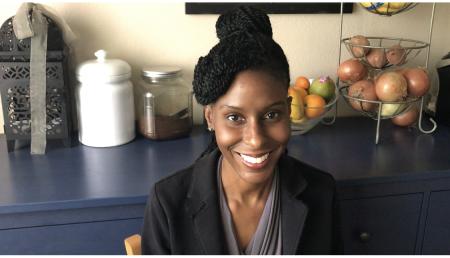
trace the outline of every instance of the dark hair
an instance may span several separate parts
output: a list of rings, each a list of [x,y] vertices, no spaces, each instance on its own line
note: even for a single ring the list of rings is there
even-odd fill
[[[281,47],[272,39],[272,28],[269,18],[266,13],[252,6],[243,6],[220,15],[216,23],[216,31],[219,41],[209,52],[206,56],[200,57],[194,71],[193,89],[197,102],[203,105],[207,105],[215,102],[218,98],[226,93],[238,73],[245,70],[259,70],[267,72],[275,78],[283,82],[287,90],[290,82],[289,65],[286,57]],[[205,155],[217,147],[213,133],[210,145],[201,156]]]

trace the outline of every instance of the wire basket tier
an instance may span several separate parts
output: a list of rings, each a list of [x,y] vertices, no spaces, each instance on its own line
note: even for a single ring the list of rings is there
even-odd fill
[[[376,14],[384,16],[390,16],[402,13],[412,9],[413,8],[418,5],[418,3],[402,2],[384,2],[386,3],[380,2],[363,2],[359,3],[365,10],[370,12]]]
[[[356,111],[375,120],[382,119],[389,119],[397,116],[409,110],[413,106],[420,102],[422,97],[415,98],[413,97],[407,97],[405,100],[393,102],[375,100],[366,100],[361,98],[350,96],[348,93],[349,86],[343,86],[339,88],[340,94],[345,99],[346,103]]]
[[[406,64],[420,54],[421,51],[429,46],[429,43],[421,41],[409,39],[390,37],[369,37],[365,37],[370,43],[367,45],[356,44],[351,42],[352,37],[345,38],[341,40],[346,47],[348,51],[353,57],[358,59],[367,66],[373,69],[380,70],[393,66],[397,66]],[[370,55],[375,53],[377,51],[378,58],[380,58],[379,54],[384,55],[385,61],[383,65],[383,61],[379,66],[375,66]]]

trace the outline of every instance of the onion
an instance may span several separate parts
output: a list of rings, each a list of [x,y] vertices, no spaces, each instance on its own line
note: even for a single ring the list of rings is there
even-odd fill
[[[383,101],[391,101],[393,102],[403,100],[407,95],[407,83],[405,78],[400,74],[391,70],[390,72],[386,72],[380,75],[377,79],[375,83],[375,88],[376,94],[379,99]]]
[[[366,55],[367,62],[373,67],[376,68],[381,68],[386,65],[387,61],[385,51],[384,53],[384,49],[372,49],[368,55]]]
[[[414,106],[407,111],[391,119],[391,120],[395,125],[402,126],[410,126],[416,122],[419,116],[419,112],[417,107]]]
[[[406,60],[406,56],[405,49],[400,46],[402,45],[393,45],[386,53],[386,57],[389,63],[395,65],[399,65],[404,64],[404,63]]]
[[[350,43],[353,45],[370,46],[370,44],[369,40],[365,37],[361,35],[355,35],[357,36],[353,36],[350,40]],[[354,56],[355,57],[360,58],[358,57],[362,57],[365,55],[369,52],[370,48],[358,47],[352,47],[351,49]]]
[[[367,68],[358,60],[356,59],[349,59],[340,64],[340,65],[337,72],[338,76],[341,81],[350,82],[355,82],[363,79],[367,76],[368,72]]]
[[[348,89],[348,94],[349,96],[361,99],[374,101],[378,100],[375,92],[375,86],[372,80],[361,80],[351,85]],[[370,111],[374,109],[377,105],[376,103],[366,102],[357,100],[349,99],[350,104],[355,110],[364,111]]]
[[[407,82],[407,86],[408,94],[411,96],[416,97],[420,97],[426,94],[430,87],[430,83],[428,74],[427,73],[424,69],[418,68],[409,68],[404,71],[403,74]]]

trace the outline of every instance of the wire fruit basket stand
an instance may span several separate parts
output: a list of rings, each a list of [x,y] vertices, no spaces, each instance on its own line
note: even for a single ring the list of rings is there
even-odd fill
[[[365,37],[367,40],[362,44],[359,42],[355,43],[351,38],[342,38],[343,12],[343,3],[341,3],[341,18],[340,31],[339,54],[339,64],[341,64],[341,48],[344,44],[348,51],[353,58],[359,60],[363,65],[367,67],[369,79],[374,79],[381,73],[386,70],[394,69],[407,63],[419,55],[422,50],[427,50],[426,56],[425,71],[428,65],[430,50],[430,44],[425,42],[410,39],[389,37]],[[349,89],[351,82],[339,80],[338,77],[337,83],[340,95],[343,97],[348,105],[360,113],[377,121],[375,140],[375,144],[378,144],[379,140],[381,120],[394,118],[406,112],[415,106],[420,105],[419,111],[418,126],[419,131],[426,134],[434,132],[437,127],[436,122],[431,118],[429,118],[433,128],[426,130],[424,129],[422,123],[422,117],[424,101],[424,96],[417,97],[413,96],[408,96],[399,101],[391,101],[371,100],[349,95]],[[402,8],[395,9],[391,7],[389,3],[382,9],[380,5],[376,8],[375,4],[384,4],[382,3],[360,3],[364,8],[370,12],[382,15],[389,16],[409,10],[417,5],[417,3],[403,3]],[[373,62],[373,58],[369,57],[370,53],[376,51],[381,55],[388,57],[382,62]],[[429,32],[429,42],[431,42],[435,8],[435,3],[433,3],[431,17]]]

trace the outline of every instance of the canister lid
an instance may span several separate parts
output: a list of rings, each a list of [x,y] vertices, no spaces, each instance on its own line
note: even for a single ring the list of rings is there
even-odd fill
[[[77,75],[80,80],[122,80],[129,79],[131,76],[131,69],[130,65],[126,62],[122,60],[118,59],[106,59],[107,53],[105,50],[99,50],[95,52],[96,59],[86,61],[80,64],[77,69]]]
[[[155,78],[170,78],[180,76],[182,73],[181,68],[173,66],[155,66],[153,67],[146,67],[142,69],[142,76],[146,77]]]

